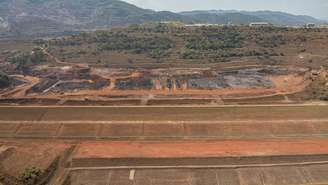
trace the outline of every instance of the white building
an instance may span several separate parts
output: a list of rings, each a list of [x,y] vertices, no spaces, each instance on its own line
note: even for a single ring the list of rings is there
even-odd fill
[[[328,28],[328,24],[322,24],[324,25],[320,25],[319,28]]]
[[[187,24],[184,26],[189,27],[202,27],[217,26],[221,26],[218,24]]]
[[[250,23],[249,26],[252,27],[266,27],[272,25],[270,23],[266,22],[252,22],[254,23]]]

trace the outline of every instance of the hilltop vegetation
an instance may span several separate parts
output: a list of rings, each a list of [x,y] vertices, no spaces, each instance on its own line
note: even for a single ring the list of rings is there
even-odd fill
[[[111,32],[98,32],[94,38],[94,40],[98,45],[98,49],[101,51],[107,51],[105,50],[114,51],[122,51],[126,50],[137,54],[145,53],[154,58],[158,58],[162,56],[162,53],[165,53],[169,49],[173,48],[173,41],[168,38],[163,36],[161,37],[156,36],[154,37],[137,37],[129,36],[128,34]]]
[[[45,42],[49,47],[50,52],[59,57],[63,60],[73,62],[80,61],[84,58],[88,58],[90,63],[98,61],[106,64],[114,62],[110,57],[114,55],[117,62],[122,60],[127,57],[130,63],[135,59],[143,58],[143,62],[156,60],[163,63],[179,60],[196,63],[216,63],[230,61],[239,58],[251,57],[274,58],[279,59],[287,55],[296,55],[308,49],[312,42],[317,42],[321,39],[327,39],[327,30],[313,29],[301,29],[270,27],[255,28],[238,26],[227,27],[221,26],[197,27],[185,27],[178,24],[146,24],[144,25],[134,25],[123,29],[113,29],[109,31],[100,31],[55,39]]]
[[[19,36],[61,35],[74,33],[86,30],[102,29],[123,26],[153,22],[170,21],[179,21],[185,23],[205,23],[226,24],[245,25],[251,22],[256,22],[263,21],[278,25],[303,25],[310,22],[320,24],[324,22],[308,16],[298,16],[286,13],[280,12],[263,11],[257,12],[231,11],[196,11],[176,13],[165,11],[158,12],[151,10],[143,9],[128,3],[118,0],[0,0],[0,37]]]
[[[4,52],[0,55],[7,64],[2,67],[3,71],[10,74],[13,71],[20,74],[32,74],[38,69],[37,66],[54,66],[59,65],[84,64],[108,67],[126,67],[130,68],[162,66],[175,66],[179,67],[184,66],[214,65],[237,61],[241,64],[282,65],[290,64],[317,68],[321,66],[327,66],[325,45],[328,41],[328,29],[308,29],[302,28],[298,29],[279,27],[261,27],[257,28],[245,26],[214,26],[192,27],[185,26],[177,22],[167,24],[163,23],[152,23],[140,25],[134,25],[124,28],[117,28],[105,31],[86,32],[81,34],[63,37],[55,37],[51,39],[41,40],[43,39],[34,40],[34,46],[27,46],[31,49],[24,49],[23,45],[17,47],[23,49]],[[51,57],[46,56],[42,48],[62,62],[56,63]]]

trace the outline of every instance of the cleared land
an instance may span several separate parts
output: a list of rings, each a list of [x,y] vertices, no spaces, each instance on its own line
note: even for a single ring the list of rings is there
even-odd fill
[[[306,106],[297,105],[293,106],[242,106],[220,107],[0,107],[0,113],[1,117],[0,124],[0,137],[5,138],[57,138],[76,139],[80,138],[91,139],[136,139],[140,140],[161,139],[226,139],[243,138],[247,139],[268,138],[324,138],[328,137],[328,106]]]
[[[73,171],[71,174],[70,181],[72,185],[78,185],[82,184],[89,185],[103,185],[107,184],[124,185],[191,185],[189,184],[198,185],[218,185],[216,184],[225,185],[289,185],[293,184],[298,185],[328,185],[328,177],[327,165],[306,165],[304,166],[272,167],[254,168],[226,169],[160,169],[156,170],[152,169],[144,169],[136,170],[134,178],[129,181],[131,170],[85,170]]]
[[[128,142],[120,141],[114,142],[102,141],[85,142],[81,145],[75,154],[76,159],[91,158],[126,159],[176,159],[176,166],[178,166],[178,159],[188,159],[192,158],[196,159],[207,158],[234,157],[265,156],[286,156],[309,155],[324,154],[328,153],[328,144],[327,139],[310,139],[306,140],[300,139],[275,139],[267,140],[236,140],[214,141],[197,141],[155,142],[148,141],[142,142]],[[91,163],[90,163],[90,165],[96,165]]]
[[[162,107],[158,106],[152,107],[143,106],[145,107],[92,107],[41,107],[25,107],[5,106],[0,108],[1,121],[74,121],[78,122],[93,121],[129,121],[133,122],[144,121],[162,121],[166,122],[171,121],[219,121],[248,120],[253,121],[260,120],[264,121],[273,120],[305,120],[312,119],[323,120],[328,119],[328,106],[324,105],[299,105],[283,106],[285,105],[268,106],[262,105],[264,106],[240,106],[196,107],[173,107],[175,106]]]
[[[0,107],[0,159],[0,175],[5,177],[6,182],[16,182],[22,172],[29,166],[37,166],[45,171],[45,179],[53,184],[60,185],[64,184],[78,185],[82,183],[89,185],[113,184],[118,185],[168,185],[194,184],[205,185],[223,184],[232,185],[260,185],[269,184],[273,185],[292,184],[302,185],[327,183],[328,140],[328,105],[277,105],[265,106],[190,107],[61,107]],[[134,175],[131,169],[137,169]]]
[[[327,157],[327,140],[286,140],[231,140],[212,142],[150,142],[146,143],[130,142],[87,142],[80,145],[73,159],[69,182],[74,185],[81,183],[87,184],[111,184],[124,185],[128,184],[141,185],[179,185],[183,184],[208,185],[224,184],[229,185],[292,185],[328,184]],[[114,148],[120,148],[120,150],[114,150]]]
[[[221,184],[260,185],[269,184],[273,185],[292,184],[298,185],[323,184],[328,183],[327,158],[327,139],[296,140],[292,139],[266,140],[232,140],[209,142],[177,142],[173,144],[169,142],[124,142],[86,141],[42,140],[35,139],[31,140],[4,140],[0,140],[0,149],[1,165],[0,174],[15,179],[28,166],[37,166],[50,174],[50,184],[93,185],[105,184],[126,185],[165,185],[169,184],[177,185],[186,184],[207,185]],[[208,151],[201,149],[207,147]],[[306,150],[306,156],[302,152]],[[164,157],[158,159],[158,155]],[[274,147],[274,151],[269,149]]]

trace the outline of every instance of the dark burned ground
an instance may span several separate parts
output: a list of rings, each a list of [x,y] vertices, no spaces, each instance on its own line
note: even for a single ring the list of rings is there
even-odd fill
[[[201,70],[189,69],[189,71],[185,69],[177,69],[173,73],[174,69],[170,70],[164,69],[145,71],[136,71],[144,75],[138,78],[132,78],[116,80],[115,87],[117,89],[124,90],[133,89],[137,90],[144,89],[155,89],[159,90],[164,89],[196,89],[210,90],[211,89],[234,88],[272,88],[276,86],[269,80],[268,76],[283,75],[302,73],[301,69],[297,70],[292,70],[281,67],[273,67],[263,66],[265,67],[244,68],[224,71],[214,70]]]

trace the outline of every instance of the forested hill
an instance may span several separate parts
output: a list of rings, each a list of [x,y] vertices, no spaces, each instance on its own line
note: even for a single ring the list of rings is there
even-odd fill
[[[101,29],[119,26],[124,26],[132,24],[139,24],[147,22],[170,21],[178,21],[186,23],[213,23],[224,24],[228,23],[237,24],[246,24],[257,21],[264,21],[280,25],[301,25],[309,22],[320,23],[320,21],[314,18],[306,16],[297,16],[280,12],[268,12],[270,11],[254,12],[222,11],[199,11],[175,13],[167,11],[158,12],[151,10],[140,8],[134,5],[118,0],[0,0],[0,36],[35,35],[46,34],[57,34],[77,31]]]

